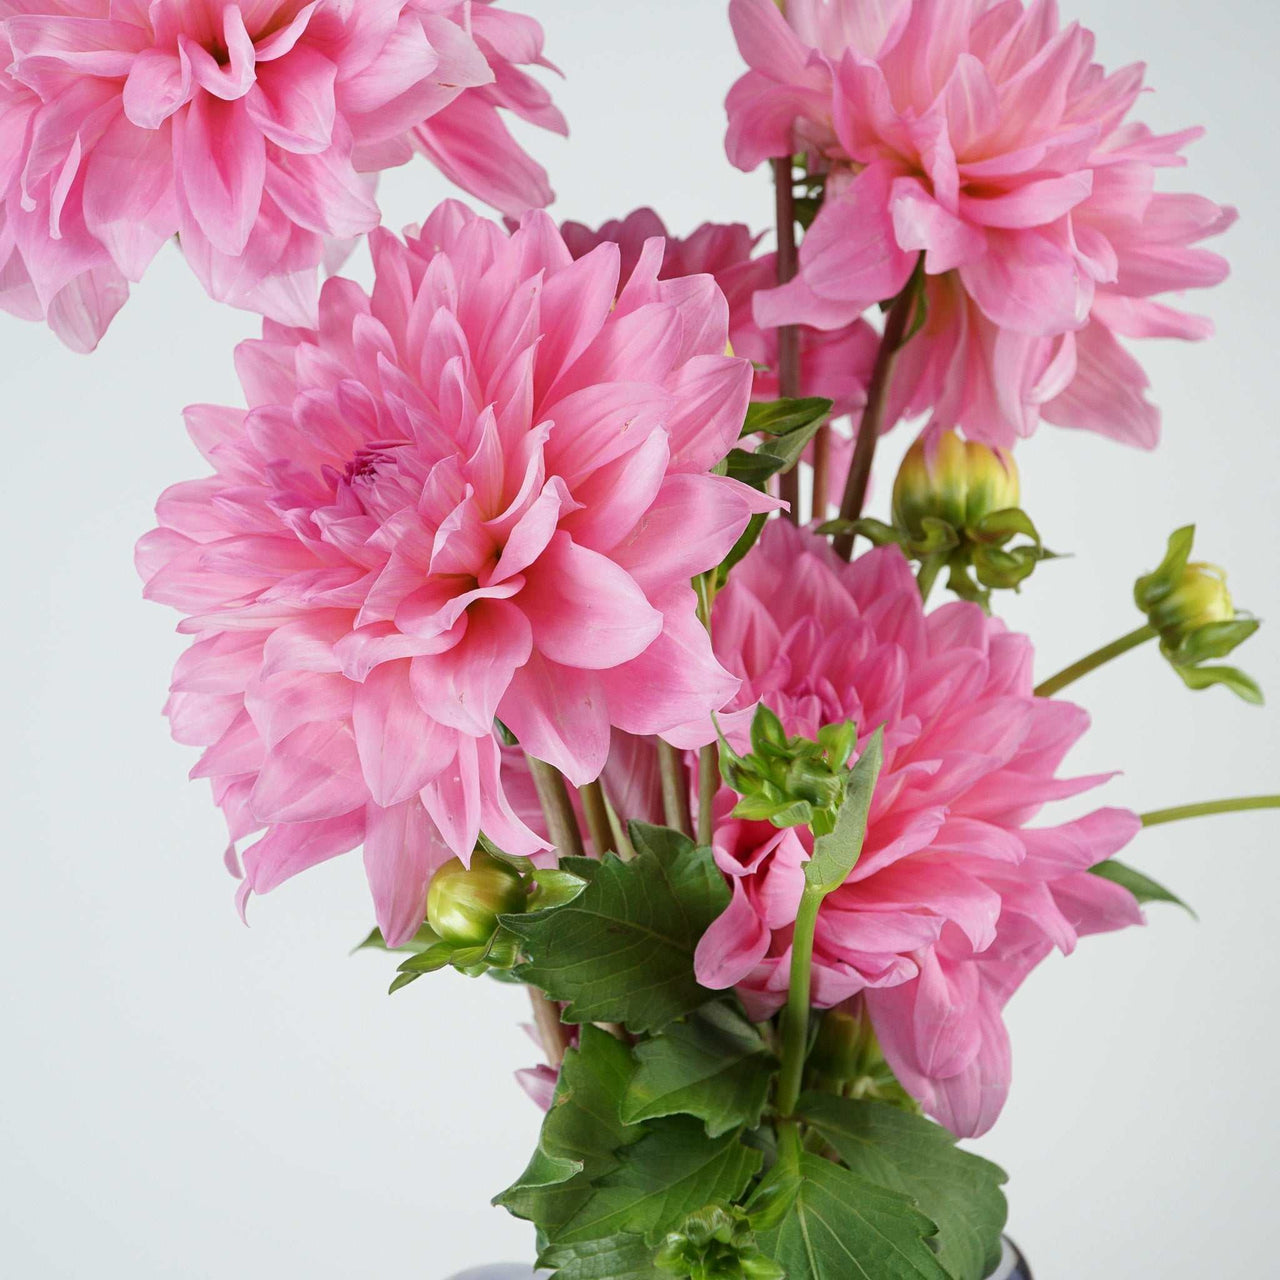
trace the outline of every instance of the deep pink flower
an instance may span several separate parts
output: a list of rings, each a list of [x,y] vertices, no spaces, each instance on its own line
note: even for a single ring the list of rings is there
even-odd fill
[[[736,482],[709,473],[736,441],[751,388],[749,362],[725,355],[728,308],[710,278],[658,282],[663,243],[653,240],[618,297],[618,248],[606,244],[575,263],[549,217],[531,213],[513,235],[449,201],[406,244],[380,229],[371,237],[377,280],[371,297],[343,278],[324,285],[317,332],[266,324],[263,339],[241,345],[236,360],[250,408],[192,407],[187,426],[216,474],[170,488],[157,505],[160,527],[141,540],[138,557],[148,596],[189,614],[179,628],[197,640],[178,663],[168,713],[177,739],[207,749],[192,774],[210,778],[235,842],[266,828],[245,854],[243,894],[266,891],[302,869],[361,844],[383,932],[400,940],[420,924],[429,870],[450,850],[468,859],[480,829],[511,853],[544,847],[506,801],[494,716],[579,786],[601,773],[613,729],[652,735],[725,704],[738,682],[714,660],[689,579],[720,562],[754,512],[777,505]]]
[[[1087,714],[1069,703],[1033,696],[1031,643],[970,603],[952,602],[926,615],[908,564],[897,548],[873,550],[847,566],[816,536],[774,520],[715,602],[715,653],[743,682],[720,721],[734,745],[744,747],[752,707],[761,700],[778,713],[788,731],[813,737],[823,723],[853,719],[863,742],[878,725],[885,728],[885,764],[875,792],[865,847],[848,883],[825,900],[818,923],[814,961],[814,1003],[827,1008],[861,994],[890,1063],[904,1085],[938,1118],[963,1136],[987,1130],[1002,1107],[1010,1076],[1009,1046],[1000,1010],[1030,970],[1055,946],[1069,953],[1080,936],[1141,922],[1141,913],[1129,892],[1087,871],[1125,845],[1140,827],[1136,814],[1106,808],[1056,827],[1029,827],[1043,804],[1087,791],[1106,777],[1057,778],[1057,767],[1087,726]],[[784,1003],[789,975],[791,934],[811,845],[808,833],[729,817],[735,796],[722,790],[714,843],[715,859],[732,884],[732,904],[704,937],[696,954],[699,979],[712,988],[736,986],[753,1016],[766,1016]]]
[[[1076,24],[1060,30],[1055,0],[887,0],[791,0],[785,20],[772,0],[731,0],[731,19],[749,69],[730,92],[728,150],[733,163],[750,170],[764,158],[805,150],[826,177],[826,199],[800,250],[801,273],[790,285],[759,297],[756,318],[764,326],[796,321],[830,329],[902,291],[922,251],[928,278],[929,322],[903,353],[895,378],[892,416],[931,411],[943,426],[961,425],[972,438],[1006,446],[1033,432],[1041,418],[1151,448],[1158,438],[1159,414],[1144,398],[1147,380],[1118,337],[1205,337],[1211,324],[1153,300],[1157,294],[1219,283],[1228,272],[1223,258],[1193,246],[1231,225],[1235,212],[1197,196],[1154,193],[1156,169],[1184,164],[1180,152],[1200,130],[1159,137],[1125,118],[1141,92],[1143,68],[1135,64],[1109,76],[1093,60],[1093,35]]]
[[[458,183],[511,214],[550,201],[545,175],[514,146],[497,111],[502,106],[546,127],[564,129],[545,93],[516,64],[541,62],[541,31],[532,20],[491,7],[490,0],[309,0],[0,0],[0,215],[0,305],[22,316],[44,316],[71,347],[90,350],[162,244],[176,234],[193,269],[211,296],[292,324],[315,323],[317,273],[326,241],[362,236],[380,221],[370,175],[422,149]]]

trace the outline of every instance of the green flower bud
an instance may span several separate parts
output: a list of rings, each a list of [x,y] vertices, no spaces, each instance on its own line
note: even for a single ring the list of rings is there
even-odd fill
[[[514,868],[482,849],[473,852],[469,869],[456,856],[441,867],[432,878],[427,898],[427,915],[430,926],[443,941],[461,947],[485,947],[498,928],[500,914],[523,911],[527,900],[527,891],[521,876]]]
[[[1150,607],[1147,614],[1151,625],[1169,644],[1177,645],[1182,637],[1206,625],[1235,620],[1235,610],[1226,585],[1226,572],[1219,567],[1205,562],[1195,562],[1187,564],[1174,581],[1168,593]]]
[[[910,448],[900,467],[893,489],[893,523],[915,540],[924,542],[930,534],[925,520],[940,520],[956,531],[974,528],[988,514],[1017,507],[1021,496],[1018,469],[1009,451],[962,439],[953,431],[926,431]]]

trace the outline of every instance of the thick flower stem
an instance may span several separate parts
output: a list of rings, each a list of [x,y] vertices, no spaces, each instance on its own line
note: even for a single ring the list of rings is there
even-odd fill
[[[714,801],[720,784],[718,748],[714,742],[701,748],[699,755],[698,791],[699,809],[698,818],[697,841],[700,846],[710,846],[714,831]]]
[[[559,1005],[547,997],[537,987],[528,987],[536,1030],[549,1065],[556,1071],[560,1069],[570,1040],[571,1028],[561,1021]]]
[[[812,957],[818,913],[823,895],[812,888],[806,888],[802,895],[794,928],[788,999],[783,1016],[783,1036],[782,1063],[778,1086],[777,1107],[779,1115],[785,1118],[792,1116],[800,1095],[807,1049],[811,990]]]
[[[1081,677],[1126,652],[1154,638],[1157,633],[1148,625],[1144,625],[1100,648],[1038,685],[1033,692],[1038,696],[1048,697],[1055,694]]]
[[[560,856],[584,856],[584,849],[576,817],[563,776],[552,766],[531,756],[527,758],[551,841]]]
[[[865,502],[878,439],[883,429],[892,375],[898,352],[908,339],[911,321],[920,292],[920,276],[923,260],[922,255],[909,282],[893,303],[888,313],[868,388],[867,400],[858,429],[854,450],[843,494],[839,516],[842,522],[852,523],[860,518]],[[851,560],[856,535],[851,531],[838,534],[834,542],[835,551],[845,560]]]
[[[775,191],[778,285],[785,285],[794,278],[797,268],[792,158],[788,156],[773,160]],[[778,328],[778,365],[779,395],[784,399],[798,396],[800,379],[799,332],[794,324]],[[797,525],[800,521],[800,479],[798,467],[794,467],[780,476],[780,497],[789,504],[788,518]]]
[[[608,809],[600,782],[596,780],[578,789],[581,800],[587,828],[596,856],[603,857],[606,852],[617,852],[609,820]]]
[[[694,834],[690,805],[688,772],[681,751],[659,738],[657,741],[665,822],[669,826],[692,838]]]
[[[1141,815],[1141,822],[1145,828],[1196,817],[1228,813],[1280,808],[1280,794],[1224,799],[1168,808],[1149,812]]]

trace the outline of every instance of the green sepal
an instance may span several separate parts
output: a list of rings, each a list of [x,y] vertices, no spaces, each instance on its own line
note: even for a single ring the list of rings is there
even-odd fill
[[[1135,583],[1134,598],[1138,608],[1145,613],[1171,592],[1186,569],[1193,546],[1196,526],[1192,524],[1175,530],[1169,537],[1165,556],[1155,570],[1138,578]]]
[[[529,910],[539,910],[562,906],[574,900],[585,888],[588,882],[585,878],[563,869],[535,869],[533,873],[535,888],[529,898]]]
[[[833,832],[816,838],[812,857],[804,864],[804,876],[807,887],[825,895],[842,885],[856,864],[862,849],[873,791],[883,763],[883,728],[878,728],[871,736],[849,773],[844,800],[839,810]]]
[[[438,936],[425,921],[413,936],[394,948],[388,948],[379,928],[374,927],[364,940],[353,949],[352,954],[365,949],[372,949],[393,952],[421,953],[440,941]]]
[[[1162,652],[1176,666],[1187,666],[1225,657],[1257,631],[1261,625],[1260,620],[1246,615],[1227,621],[1206,623],[1187,632],[1173,649],[1162,643]]]
[[[1174,669],[1189,689],[1197,691],[1221,684],[1249,704],[1261,706],[1265,704],[1265,695],[1255,680],[1238,668],[1229,666],[1201,666],[1197,667],[1173,665]]]
[[[1198,915],[1185,901],[1150,877],[1126,864],[1113,859],[1109,859],[1090,868],[1091,873],[1119,885],[1129,891],[1139,903],[1144,905],[1151,902],[1165,902],[1180,907],[1198,921]]]

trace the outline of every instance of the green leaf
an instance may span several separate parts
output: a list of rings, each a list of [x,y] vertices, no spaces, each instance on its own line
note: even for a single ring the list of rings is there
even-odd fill
[[[622,1233],[602,1240],[586,1241],[570,1245],[555,1245],[544,1251],[539,1259],[539,1265],[554,1269],[554,1280],[662,1280],[662,1274],[653,1265],[654,1250],[639,1235]]]
[[[760,432],[773,436],[781,436],[803,429],[812,423],[820,425],[827,419],[833,407],[832,400],[814,397],[801,399],[780,399],[772,401],[754,402],[748,407],[742,433],[743,438]]]
[[[1164,902],[1181,907],[1198,920],[1196,913],[1186,902],[1157,882],[1139,871],[1113,858],[1089,868],[1092,873],[1119,885],[1126,889],[1142,904],[1153,902]]]
[[[709,852],[673,830],[633,823],[630,832],[637,856],[626,863],[611,853],[600,862],[584,891],[569,904],[537,912],[503,917],[503,924],[523,939],[528,960],[516,970],[520,977],[568,1006],[563,1017],[569,1022],[620,1022],[636,1033],[653,1032],[710,1000],[713,995],[698,984],[693,971],[694,951],[703,933],[728,905],[729,891]]]
[[[592,1198],[594,1181],[618,1167],[617,1151],[640,1138],[645,1130],[620,1120],[620,1107],[635,1067],[628,1047],[592,1025],[582,1029],[579,1047],[566,1053],[552,1105],[545,1119],[534,1156],[519,1180],[493,1200],[515,1216],[533,1221],[548,1238],[555,1240],[561,1230]]]
[[[860,856],[873,792],[883,761],[883,728],[878,728],[868,741],[850,773],[845,796],[833,832],[815,839],[813,855],[804,866],[805,884],[825,896],[844,883]]]
[[[717,568],[716,575],[717,584],[723,587],[732,568],[746,556],[758,540],[764,528],[767,518],[765,512],[752,515],[745,530]]]
[[[672,1024],[661,1036],[639,1043],[634,1052],[639,1065],[622,1105],[622,1119],[634,1122],[680,1113],[703,1119],[708,1136],[715,1138],[743,1126],[755,1128],[766,1104],[776,1061],[751,1023],[729,1003],[716,1002],[691,1015],[687,1022]]]
[[[761,448],[752,452],[734,447],[726,457],[724,474],[762,492],[766,489],[767,483],[772,476],[783,470],[786,465],[784,459]]]
[[[388,948],[379,929],[375,927],[359,945],[354,949],[352,954],[360,950],[369,949],[388,951],[418,953],[425,951],[440,940],[431,927],[424,922],[415,935],[396,948]]]
[[[939,1229],[933,1243],[939,1260],[953,1280],[983,1280],[995,1266],[1001,1253],[1000,1237],[1007,1217],[1007,1204],[1001,1188],[1007,1177],[998,1166],[956,1147],[954,1137],[941,1125],[881,1102],[847,1099],[828,1094],[803,1094],[798,1109],[810,1126],[832,1146],[852,1172],[881,1187],[910,1196]]]
[[[814,1154],[802,1153],[796,1168],[780,1160],[748,1207],[768,1204],[768,1227],[756,1226],[760,1248],[785,1268],[787,1280],[950,1280],[928,1242],[936,1225],[917,1208],[909,1197],[882,1188]]]
[[[598,1181],[592,1196],[556,1236],[557,1244],[605,1238],[624,1232],[640,1234],[655,1247],[665,1233],[680,1225],[690,1213],[712,1203],[732,1203],[742,1194],[763,1163],[762,1153],[743,1144],[737,1131],[712,1140],[700,1122],[690,1116],[673,1116],[648,1123],[644,1138],[620,1153],[619,1168]]]

